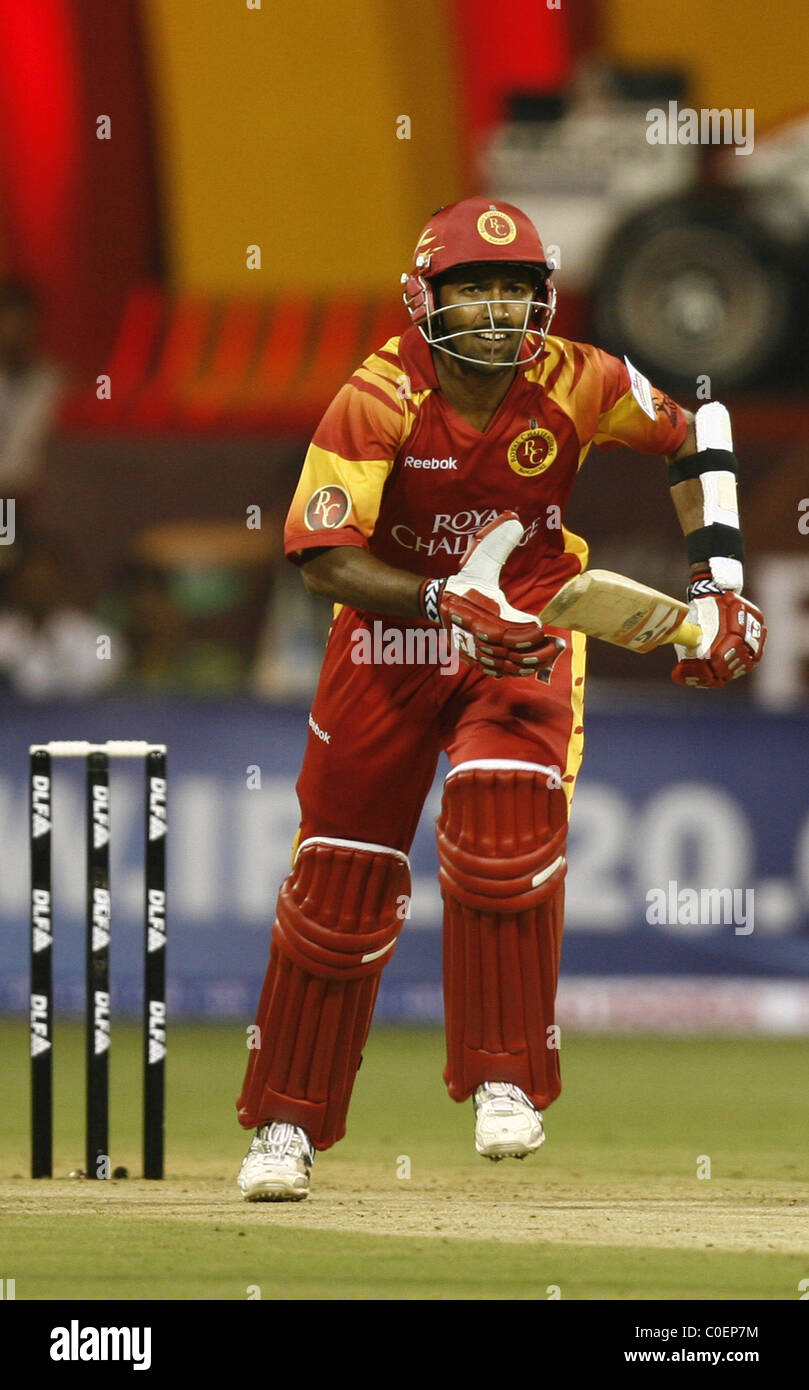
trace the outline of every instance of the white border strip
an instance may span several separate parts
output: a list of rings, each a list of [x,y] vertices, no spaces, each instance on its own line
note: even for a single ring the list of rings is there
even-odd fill
[[[410,871],[410,864],[408,856],[403,852],[391,847],[369,842],[361,842],[333,837],[319,836],[312,836],[298,844],[293,865],[296,861],[303,848],[311,844],[324,844],[393,855],[401,860]]]
[[[444,780],[449,781],[451,777],[462,771],[470,769],[494,770],[501,769],[505,770],[514,769],[535,771],[559,777],[559,768],[517,760],[499,759],[483,759],[463,762],[452,768]]]
[[[533,887],[537,887],[550,878],[556,871],[559,867],[565,863],[565,855],[559,855],[550,865],[540,872],[533,876],[531,882]]]

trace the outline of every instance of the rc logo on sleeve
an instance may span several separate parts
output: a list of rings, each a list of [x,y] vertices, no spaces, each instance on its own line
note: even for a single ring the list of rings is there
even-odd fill
[[[535,476],[545,471],[552,463],[556,457],[558,450],[557,440],[551,431],[540,427],[534,427],[519,434],[508,446],[507,456],[509,464],[513,471],[523,476]]]
[[[306,504],[304,518],[305,526],[311,531],[336,529],[342,525],[352,510],[351,498],[345,489],[338,485],[330,484],[317,489]]]

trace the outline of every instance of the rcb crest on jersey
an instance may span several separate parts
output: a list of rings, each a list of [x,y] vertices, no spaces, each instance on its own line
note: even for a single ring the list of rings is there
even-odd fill
[[[509,465],[514,471],[523,476],[535,476],[545,471],[555,459],[558,451],[557,440],[551,431],[540,427],[533,427],[519,434],[508,446],[507,455]]]

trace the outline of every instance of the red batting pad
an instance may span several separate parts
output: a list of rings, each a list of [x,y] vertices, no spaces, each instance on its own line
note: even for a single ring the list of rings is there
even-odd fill
[[[261,1046],[250,1051],[243,1089],[237,1105],[240,1124],[250,1129],[275,1119],[302,1126],[318,1149],[328,1148],[344,1135],[348,1104],[370,1026],[381,972],[391,958],[403,923],[411,890],[407,858],[392,851],[351,842],[305,842],[280,892],[269,963],[256,1018]]]
[[[567,821],[566,799],[548,772],[517,767],[492,769],[470,766],[447,778],[437,832],[444,914],[444,987],[447,1060],[444,1076],[453,1100],[464,1101],[483,1081],[507,1081],[519,1085],[539,1109],[548,1105],[561,1091],[558,1048],[547,1044],[552,1023],[561,948]]]

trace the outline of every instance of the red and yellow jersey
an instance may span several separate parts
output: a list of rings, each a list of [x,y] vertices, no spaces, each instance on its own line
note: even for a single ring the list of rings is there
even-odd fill
[[[298,563],[308,548],[338,545],[360,546],[391,565],[425,577],[445,577],[455,572],[472,538],[482,526],[506,509],[517,513],[526,531],[503,571],[504,588],[512,604],[531,607],[587,565],[587,543],[564,527],[564,515],[577,472],[593,443],[608,448],[622,443],[643,453],[675,453],[687,433],[686,415],[670,398],[641,379],[634,391],[626,365],[598,348],[549,336],[541,359],[519,372],[483,434],[457,414],[439,387],[430,348],[417,328],[411,327],[367,359],[332,401],[311,442],[286,522],[285,550]]]

